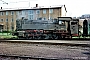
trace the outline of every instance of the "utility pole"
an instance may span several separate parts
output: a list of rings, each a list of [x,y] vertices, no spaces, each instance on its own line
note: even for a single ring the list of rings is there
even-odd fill
[[[14,31],[14,15],[12,15],[12,31]]]
[[[29,8],[30,6],[30,0],[29,2]]]
[[[8,18],[8,14],[6,19],[7,27],[7,36],[8,34],[8,23],[9,19]]]
[[[49,1],[49,21],[50,19],[50,8],[51,8],[50,4],[50,0]]]

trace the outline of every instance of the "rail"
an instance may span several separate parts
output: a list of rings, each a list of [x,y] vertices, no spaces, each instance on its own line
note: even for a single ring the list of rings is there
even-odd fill
[[[37,60],[59,60],[66,59],[70,59],[70,60],[74,58],[48,58],[38,57],[26,56],[21,55],[23,56],[15,55],[10,55],[4,54],[0,54],[0,58],[3,59],[10,59],[8,60],[14,59],[16,59],[23,60],[21,59],[30,60],[28,59],[32,60],[30,59]]]

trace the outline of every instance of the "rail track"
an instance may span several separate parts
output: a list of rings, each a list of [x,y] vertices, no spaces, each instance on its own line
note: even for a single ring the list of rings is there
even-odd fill
[[[11,55],[0,55],[0,59],[3,60],[73,60],[75,58],[46,58],[36,57],[38,58],[27,56],[23,56]],[[84,57],[80,58],[77,59],[81,59],[84,58],[82,59],[87,59]]]
[[[64,45],[62,44],[67,45],[74,45],[77,46],[75,45],[79,46],[78,45],[82,46],[80,45],[84,46],[82,45],[89,46],[90,46],[90,40],[33,40],[21,39],[12,39],[14,40],[10,39],[1,39],[0,42],[8,42],[17,43],[15,42],[20,43],[26,43],[39,44],[45,44],[58,45]]]
[[[0,60],[59,60],[56,58],[47,58],[37,57],[25,56],[12,55],[0,54]],[[69,58],[64,58],[67,59],[71,59]],[[61,59],[63,58],[58,58]]]
[[[80,60],[84,59],[85,60],[90,59],[89,57],[90,57],[90,41],[75,41],[77,40],[73,41],[69,40],[68,41],[64,40],[13,40],[9,39],[11,40],[7,39],[9,40],[0,40],[1,46],[0,52],[3,47],[6,51],[3,53],[0,53],[0,58],[5,59],[11,60],[9,59],[14,60],[64,60],[62,59],[66,60],[65,59],[71,60],[76,59],[82,59]],[[69,50],[70,49],[71,49],[71,51],[75,49],[77,54],[75,55],[78,55],[77,50],[82,47],[83,48],[79,50],[83,50],[82,54],[87,55],[89,56],[84,56],[82,57],[83,56],[77,57],[73,56],[75,57],[61,57],[63,58],[59,57],[45,57],[46,56],[43,57],[38,54],[40,56],[31,56],[34,54],[30,55],[25,55],[26,53],[25,54],[22,52],[21,53],[17,52],[20,54],[15,53],[15,52],[11,54],[8,52],[11,52],[6,50],[10,50],[10,48],[13,52],[13,50],[18,51],[20,51],[20,50],[17,49],[21,49],[21,51],[24,51],[25,51],[24,49],[26,48],[26,49],[27,52],[27,49],[28,49],[31,50],[29,49],[30,47],[28,46],[32,46],[31,49],[32,47],[36,47],[36,49],[37,49],[34,53],[36,52],[37,53],[36,51],[38,50],[39,52],[41,55],[41,53],[44,54],[41,48],[43,48],[45,47],[42,47],[44,44],[46,49],[51,49],[49,50],[54,49],[56,48],[57,50],[58,48],[63,49]],[[58,52],[54,53],[53,54],[58,54],[56,56],[59,54],[57,53],[61,54],[59,53],[61,52],[56,53]],[[49,51],[48,53],[46,51],[47,55],[49,53],[49,55],[50,55]],[[42,52],[39,51],[39,49],[40,51],[40,48]],[[1,45],[6,44],[3,46]],[[67,47],[64,47],[62,46],[66,46]],[[61,45],[62,47],[61,48],[60,47]],[[66,53],[68,54],[67,51]],[[70,48],[68,48],[69,46]],[[53,52],[55,52],[54,50]],[[10,46],[7,46],[8,45]],[[5,47],[6,46],[8,47]],[[29,48],[27,48],[26,47],[27,47]],[[15,50],[16,49],[18,50]]]
[[[22,38],[18,38],[12,37],[14,38],[0,38],[0,40],[56,40],[54,39],[30,39]],[[85,37],[81,38],[77,37],[79,38],[68,38],[56,39],[57,40],[73,40],[86,41],[90,41],[90,37],[88,38]]]

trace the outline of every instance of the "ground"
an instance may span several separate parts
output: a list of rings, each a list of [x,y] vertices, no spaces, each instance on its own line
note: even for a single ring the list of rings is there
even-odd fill
[[[37,44],[27,44],[23,43],[25,44],[21,43],[2,43],[1,41],[0,46],[0,54],[15,55],[26,56],[35,57],[50,58],[55,58],[59,59],[64,58],[62,59],[67,58],[75,59],[79,59],[83,60],[81,59],[88,60],[90,57],[90,56],[86,54],[83,53],[87,52],[90,52],[90,51],[87,50],[90,50],[90,48],[88,47],[83,47],[71,46],[67,46],[55,45],[51,45]]]

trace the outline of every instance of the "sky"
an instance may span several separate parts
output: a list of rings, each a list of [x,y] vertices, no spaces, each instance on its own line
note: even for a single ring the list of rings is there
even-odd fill
[[[65,5],[67,10],[67,16],[72,17],[78,17],[84,14],[90,14],[90,6],[89,8],[90,4],[90,0],[2,0],[3,1],[8,3],[8,6],[7,4],[3,4],[3,2],[1,2],[1,0],[0,1],[0,8],[2,6],[4,8],[23,8],[21,7],[26,8],[31,7],[35,7],[36,3],[37,4],[40,6],[47,6],[60,5]]]

